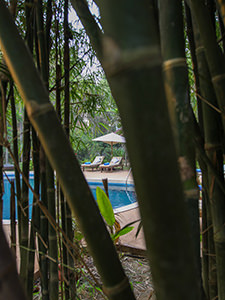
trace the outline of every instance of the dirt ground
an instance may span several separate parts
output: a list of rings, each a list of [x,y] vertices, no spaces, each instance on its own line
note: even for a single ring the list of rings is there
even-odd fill
[[[120,254],[120,259],[126,274],[129,280],[137,300],[145,300],[154,299],[154,292],[151,275],[147,259],[143,257],[132,256],[125,254]],[[88,281],[89,276],[90,275],[86,274],[86,278],[84,277],[80,279],[80,283],[77,290],[79,299],[86,300],[92,299],[96,299],[100,300],[105,299],[99,292],[92,287]],[[88,257],[86,261],[89,267],[98,280],[100,281],[100,279],[97,271],[93,264],[92,258]]]
[[[147,258],[143,257],[138,257],[134,255],[120,253],[119,256],[125,272],[129,280],[134,293],[137,300],[156,300],[153,287],[151,273],[149,267]],[[101,292],[96,289],[95,284],[92,278],[85,268],[82,268],[82,272],[78,275],[77,294],[77,300],[100,300],[107,299]],[[87,255],[85,258],[85,262],[92,273],[99,283],[101,284],[101,280],[96,268],[91,257]],[[41,300],[41,293],[40,278],[38,278],[36,282],[35,288],[38,292],[34,294],[33,300]]]

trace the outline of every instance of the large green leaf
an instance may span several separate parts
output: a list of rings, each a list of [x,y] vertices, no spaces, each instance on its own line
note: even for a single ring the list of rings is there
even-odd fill
[[[101,188],[97,187],[96,190],[97,204],[98,202],[99,209],[104,219],[109,226],[113,226],[113,225],[115,222],[115,218],[113,210],[111,203],[109,199],[105,193]]]

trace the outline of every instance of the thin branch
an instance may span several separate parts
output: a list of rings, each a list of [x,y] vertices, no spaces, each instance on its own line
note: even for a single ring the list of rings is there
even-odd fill
[[[198,93],[197,92],[196,90],[195,92],[197,97],[201,100],[208,105],[217,112],[221,114],[222,116],[223,114],[220,109],[215,106],[212,104]]]

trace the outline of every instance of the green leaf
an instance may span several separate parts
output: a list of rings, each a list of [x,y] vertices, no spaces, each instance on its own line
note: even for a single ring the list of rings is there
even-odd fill
[[[75,240],[80,241],[82,240],[84,236],[83,235],[81,232],[77,231],[75,233]]]
[[[135,235],[137,239],[138,234],[139,234],[142,227],[142,222],[141,220],[138,226],[136,234]]]
[[[115,222],[115,218],[113,210],[111,203],[109,199],[105,193],[101,188],[97,187],[96,190],[97,203],[100,211],[104,219],[109,226],[113,226],[113,225]]]
[[[128,233],[133,230],[134,227],[133,226],[131,227],[125,227],[117,232],[118,233],[113,234],[111,237],[113,241],[120,237],[121,236],[122,236]]]

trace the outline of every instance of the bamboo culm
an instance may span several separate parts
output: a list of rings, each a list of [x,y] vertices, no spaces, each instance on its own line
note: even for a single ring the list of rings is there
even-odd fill
[[[20,219],[21,217],[21,224],[18,225],[21,226],[21,238],[20,245],[22,246],[20,250],[20,275],[26,288],[27,282],[27,274],[28,252],[27,250],[29,241],[28,234],[29,236],[29,208],[28,210],[29,204],[29,189],[24,179],[22,179],[21,200],[22,209]],[[23,137],[23,175],[27,178],[29,178],[30,150],[30,123],[25,107],[24,110],[24,114]]]
[[[225,130],[225,119],[224,117],[225,111],[225,64],[223,54],[217,42],[216,37],[215,30],[207,8],[203,1],[196,1],[190,0],[186,2],[188,2],[191,9],[191,13],[195,18],[198,25],[201,36],[202,41],[202,45],[205,49],[205,53],[211,78],[215,91],[217,98],[217,102],[221,112],[221,118],[223,126],[223,130]]]
[[[163,67],[165,88],[169,110],[178,157],[179,166],[187,208],[189,215],[190,230],[194,249],[194,254],[196,261],[196,269],[198,273],[199,283],[199,292],[201,287],[201,276],[200,247],[199,238],[200,234],[199,215],[199,191],[196,180],[195,163],[195,151],[193,137],[193,123],[190,105],[189,92],[188,71],[185,54],[185,44],[183,32],[183,14],[182,3],[179,1],[174,1],[172,6],[170,1],[159,1],[160,8],[159,12],[162,56],[163,58]]]
[[[222,224],[225,222],[224,215],[223,217],[225,207],[223,203],[224,193],[221,189],[213,173],[209,167],[207,175],[208,177],[208,187],[206,188],[208,192],[209,200],[206,204],[209,209],[207,219],[208,227],[212,219],[214,238],[214,244],[212,240],[212,231],[208,231],[208,240],[209,252],[213,255],[212,251],[216,250],[216,259],[217,263],[215,265],[215,260],[213,256],[209,258],[209,276],[211,280],[209,282],[209,294],[211,298],[215,297],[219,293],[221,299],[223,299],[224,291],[223,285],[224,279],[224,268],[222,262],[225,258],[224,254],[220,251],[222,242],[224,244],[224,228]],[[220,115],[205,103],[202,103],[203,121],[205,143],[204,147],[208,157],[216,170],[221,182],[223,182],[222,169],[223,164],[222,159],[222,152],[221,137],[219,133],[222,125]],[[198,62],[198,69],[201,95],[216,107],[217,103],[217,98],[212,84],[211,83],[211,78],[208,65],[208,60],[206,60],[206,54],[203,47],[203,42],[201,39],[201,33],[198,29],[198,25],[193,15],[194,28],[196,47],[196,54]],[[217,280],[215,277],[216,273],[215,270],[215,266],[217,266]],[[217,290],[217,283],[218,285],[218,293]]]
[[[46,256],[47,255],[48,245],[48,221],[44,213],[41,210],[40,215],[40,227],[41,241],[39,238],[39,247],[41,254],[40,256],[39,254],[39,259],[41,275],[41,279],[42,295],[43,300],[48,300],[49,298],[49,287],[48,283],[49,283],[48,275],[49,271],[48,264],[48,260]],[[42,148],[39,150],[41,151],[40,156],[40,172],[41,194],[41,200],[43,204],[47,209],[48,207],[47,192],[46,177],[45,156],[45,155]]]
[[[51,9],[51,1],[48,1],[47,10],[47,17],[45,30],[44,31],[42,2],[38,3],[36,8],[38,13],[36,13],[38,22],[37,21],[38,40],[39,46],[40,68],[42,78],[46,86],[47,91],[48,90],[49,72],[49,46],[52,10]],[[58,299],[58,256],[57,238],[56,233],[48,221],[48,254],[56,261],[54,262],[50,260],[48,265],[49,271],[49,286],[48,284],[49,299]],[[48,160],[45,156],[45,160],[46,171],[47,205],[49,212],[55,221],[56,215],[56,210],[55,212],[56,202],[55,196],[54,177],[54,173],[51,166]],[[44,275],[47,279],[48,274]],[[43,296],[47,298],[47,295],[43,295]],[[46,269],[47,272],[47,267],[45,263]]]
[[[15,255],[16,258],[16,256],[16,221],[16,212],[15,195],[15,188],[14,183],[12,180],[10,183],[10,222],[11,240],[11,248],[12,248]]]
[[[27,295],[29,300],[32,300],[33,296],[33,290],[34,274],[35,268],[34,270],[35,258],[35,251],[37,242],[36,239],[36,232],[40,233],[40,227],[39,229],[40,219],[40,210],[37,204],[36,203],[36,199],[33,195],[33,197],[32,218],[30,231],[29,244],[29,249],[31,249],[34,251],[29,251],[28,262],[28,267],[27,274],[28,278],[27,283]],[[40,179],[39,157],[39,145],[37,136],[33,128],[32,129],[32,152],[34,171],[34,191],[36,195],[39,195]]]
[[[194,275],[194,264],[189,236],[183,196],[170,124],[163,84],[161,65],[158,25],[156,21],[153,0],[149,5],[145,1],[133,2],[125,1],[114,3],[116,1],[98,2],[101,18],[102,31],[99,35],[100,28],[97,29],[86,2],[81,0],[72,0],[71,2],[82,22],[90,39],[104,70],[113,95],[117,102],[126,139],[126,143],[132,168],[145,235],[147,249],[150,260],[156,294],[158,300],[169,299],[198,299],[197,279]],[[181,279],[184,274],[179,266],[188,264],[188,270],[185,274],[185,278]],[[176,291],[172,288],[178,281],[184,283]],[[168,262],[166,271],[159,262]],[[161,187],[161,181],[164,185],[164,194]],[[180,235],[176,224],[183,224],[179,227]],[[165,174],[165,169],[169,170],[169,174]],[[162,205],[166,214],[162,214]],[[166,245],[168,251],[162,251]],[[146,163],[143,166],[143,158]],[[181,239],[185,234],[185,240]],[[160,122],[158,117],[160,111]]]
[[[16,261],[15,258],[9,248],[3,229],[1,222],[0,224],[0,246],[1,244],[0,251],[0,274],[3,275],[1,279],[1,299],[13,300],[17,299],[18,300],[27,300],[26,295],[22,287],[17,271]]]
[[[101,217],[98,208],[79,166],[69,142],[60,124],[52,105],[48,102],[48,94],[33,63],[32,58],[19,35],[15,26],[5,5],[4,1],[0,0],[0,36],[1,46],[12,74],[27,108],[31,122],[38,133],[41,142],[52,166],[56,171],[61,184],[70,206],[79,221],[80,227],[84,234],[90,250],[103,281],[110,299],[135,299],[132,291],[124,272],[109,234]],[[15,50],[14,43],[17,44],[16,51],[17,55],[26,60],[20,65],[21,60],[14,60],[15,54],[11,52]],[[6,23],[8,24],[7,28],[10,32],[10,41],[8,33],[5,36],[3,28]],[[118,284],[122,288],[117,290]],[[29,87],[32,81],[32,88]],[[47,108],[43,112],[43,107]],[[90,213],[91,217],[86,216]],[[82,203],[79,199],[82,198]],[[23,76],[19,73],[22,72]]]
[[[17,208],[17,212],[18,224],[21,224],[21,188],[20,175],[18,169],[19,164],[18,145],[18,137],[17,122],[16,111],[14,93],[14,86],[12,82],[11,83],[11,91],[10,95],[11,111],[12,126],[13,138],[13,150],[14,162],[15,178],[16,184],[16,188],[17,204],[18,202]],[[20,226],[18,226],[18,235],[19,241],[21,241],[21,233]]]
[[[70,84],[69,80],[70,72],[70,60],[69,37],[69,28],[68,19],[69,15],[68,6],[68,0],[64,0],[64,20],[63,24],[64,34],[64,79],[65,83],[64,90],[64,128],[67,135],[70,136],[70,126],[69,128],[70,122]],[[67,200],[65,197],[65,207],[66,231],[67,235],[71,241],[73,241],[74,235],[72,224],[72,217],[71,210],[67,202]],[[76,294],[76,290],[75,273],[67,269],[67,273],[66,275],[69,285],[68,290],[69,294],[67,295],[68,299],[73,299]],[[67,262],[70,267],[73,267],[74,264],[73,259],[67,250]]]

